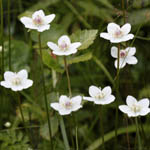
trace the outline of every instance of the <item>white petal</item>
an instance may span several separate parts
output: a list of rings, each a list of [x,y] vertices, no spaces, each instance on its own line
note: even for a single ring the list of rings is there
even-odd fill
[[[128,52],[128,56],[133,56],[136,52],[136,48],[134,47],[128,47],[124,50]]]
[[[37,29],[37,28],[33,23],[32,19],[28,17],[23,17],[19,20],[25,25],[26,28],[33,29]]]
[[[66,95],[61,95],[59,99],[59,103],[65,103],[65,102],[70,100],[69,97],[65,96]]]
[[[126,62],[129,64],[137,64],[138,61],[136,57],[134,56],[130,56],[126,58]]]
[[[33,81],[29,79],[28,79],[24,81],[23,81],[22,85],[23,83],[23,88],[26,89],[32,86],[33,85]]]
[[[127,23],[121,27],[121,30],[125,36],[126,35],[131,31],[131,25],[128,23]]]
[[[12,84],[11,89],[14,91],[19,91],[23,90],[23,86],[21,85],[17,86],[13,86]]]
[[[112,103],[115,99],[116,98],[112,95],[108,95],[110,96],[107,96],[103,99],[99,100],[95,100],[94,102],[95,104],[99,104],[104,105]]]
[[[71,41],[70,43],[70,38],[66,35],[61,36],[58,40],[58,45],[60,45],[64,42],[68,45],[70,45]]]
[[[119,63],[119,67],[120,69],[124,67],[126,64],[126,59],[120,59]],[[116,60],[114,64],[116,69],[118,65],[117,62],[118,62],[116,58]]]
[[[139,101],[138,102],[139,105],[143,107],[149,107],[149,99],[147,98],[143,98],[145,99],[142,99]]]
[[[117,58],[118,52],[118,48],[114,46],[111,48],[111,56],[115,58]]]
[[[47,24],[52,22],[54,20],[55,16],[55,14],[53,14],[45,16],[45,21]]]
[[[76,49],[81,46],[81,43],[80,42],[76,42],[71,44],[69,49]]]
[[[11,88],[11,83],[8,81],[1,81],[0,83],[2,84],[0,85],[6,88]]]
[[[88,97],[83,97],[84,100],[90,101],[94,101],[95,99],[96,98]]]
[[[121,38],[113,38],[113,36],[110,40],[111,43],[118,43],[123,42],[123,39]]]
[[[131,111],[129,107],[126,105],[120,105],[119,108],[121,112],[122,110],[122,112],[127,114]]]
[[[24,69],[20,71],[16,74],[22,79],[27,79],[28,78],[28,74],[26,70]]]
[[[97,96],[98,93],[102,91],[97,87],[95,86],[90,86],[89,89],[89,94],[92,98],[93,97]]]
[[[50,27],[50,25],[43,25],[41,26],[40,26],[36,29],[40,32],[42,32],[49,29]]]
[[[109,23],[107,27],[107,32],[112,35],[112,33],[113,35],[116,30],[120,30],[120,26],[114,23]]]
[[[122,43],[123,42],[130,40],[134,38],[134,35],[133,34],[129,34],[124,36],[121,38]]]
[[[62,115],[67,115],[71,113],[72,112],[69,108],[68,110],[66,109],[59,109],[59,114]]]
[[[112,91],[110,86],[105,86],[107,87],[103,88],[102,92],[106,95],[105,96],[111,95]]]
[[[34,19],[38,16],[42,17],[42,19],[45,15],[43,11],[44,10],[39,10],[35,12],[34,12],[32,16],[33,20]]]
[[[67,56],[73,54],[77,52],[77,49],[71,49],[73,50],[63,51],[58,50],[60,51],[53,51],[53,54],[60,56]]]
[[[81,104],[82,98],[81,96],[74,96],[76,97],[72,97],[71,100],[72,102],[78,104],[78,105]]]
[[[9,81],[14,77],[15,73],[8,71],[7,70],[4,74],[4,79],[7,81]]]
[[[52,42],[48,42],[47,44],[49,48],[55,51],[59,51],[59,47],[54,43]]]
[[[137,101],[134,97],[129,95],[128,97],[127,95],[126,101],[127,105],[131,107],[135,104],[137,103]]]
[[[59,103],[51,103],[50,106],[54,109],[58,111],[59,109]]]
[[[111,36],[107,33],[101,33],[100,36],[101,37],[105,39],[110,40],[111,38]]]
[[[140,113],[141,116],[144,116],[148,114],[149,112],[150,114],[150,108],[143,108]]]

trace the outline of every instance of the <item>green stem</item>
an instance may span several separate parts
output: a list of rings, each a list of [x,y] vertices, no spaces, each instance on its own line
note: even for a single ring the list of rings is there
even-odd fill
[[[9,70],[11,70],[11,37],[10,24],[10,0],[8,0],[8,34],[9,38],[8,42],[9,56]]]
[[[105,150],[105,146],[104,141],[105,143],[104,138],[104,134],[103,121],[103,106],[101,106],[100,109],[100,126],[102,137],[102,144],[103,150]]]
[[[76,133],[75,131],[76,135],[76,150],[79,150],[78,141],[78,128],[77,125],[75,129]]]
[[[41,43],[41,39],[40,32],[38,37],[39,39],[39,47],[40,53],[41,65],[42,77],[42,81],[44,93],[44,98],[46,110],[47,115],[47,119],[48,123],[49,133],[51,144],[51,150],[53,150],[53,143],[52,138],[51,125],[49,115],[48,107],[47,100],[46,89],[44,75],[44,67],[42,57],[43,59],[42,52]]]
[[[3,77],[4,69],[4,46],[3,33],[4,29],[3,16],[3,0],[0,0],[0,4],[1,14],[0,19],[1,17],[1,27],[0,25],[1,30],[0,28],[1,33],[0,37],[1,41],[2,51],[2,61],[1,63],[2,67],[1,65],[2,71],[1,72]]]
[[[66,149],[66,150],[70,150],[70,148],[67,136],[65,127],[64,123],[63,118],[61,115],[59,121],[60,119],[60,126],[63,138]]]
[[[68,87],[70,99],[72,97],[71,86],[71,84],[69,74],[67,63],[66,57],[64,57],[64,62],[66,74],[68,83]]]
[[[139,127],[138,122],[138,118],[136,116],[135,120],[136,124],[136,128],[138,139],[138,149],[141,150],[142,150],[141,139],[140,138]]]

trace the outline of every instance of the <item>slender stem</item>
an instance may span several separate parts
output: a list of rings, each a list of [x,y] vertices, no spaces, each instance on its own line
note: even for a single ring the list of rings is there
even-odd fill
[[[119,73],[120,59],[120,44],[118,44],[118,48],[117,61],[117,68],[116,83],[116,94],[117,92],[116,96],[117,94],[116,107],[116,113],[115,128],[115,137],[116,140],[115,143],[116,141],[115,145],[117,150],[117,140],[118,142],[117,138],[118,132],[117,134],[118,126],[118,106],[119,92]]]
[[[105,146],[104,141],[105,143],[104,138],[104,134],[103,121],[103,106],[101,106],[100,109],[100,126],[102,138],[102,144],[103,150],[105,150]]]
[[[10,24],[10,0],[8,0],[8,34],[9,38],[8,42],[9,56],[9,70],[11,70],[11,37]]]
[[[140,137],[139,129],[138,120],[136,116],[135,120],[136,124],[136,128],[138,139],[138,149],[141,150],[142,150],[141,140]]]
[[[76,135],[76,150],[79,150],[78,141],[78,128],[76,124],[75,130],[76,132],[75,131]]]
[[[64,61],[65,69],[67,77],[68,84],[69,96],[72,97],[71,86],[71,84],[69,74],[67,63],[66,57],[64,57]]]
[[[61,115],[59,121],[60,119],[60,126],[63,138],[66,149],[66,150],[70,150],[70,148],[67,136],[65,127],[64,123],[63,118]]]
[[[130,143],[128,130],[128,119],[126,115],[125,117],[127,125],[127,128],[126,133],[128,146],[128,150],[130,150]]]
[[[42,52],[41,43],[41,39],[40,32],[38,37],[39,39],[39,47],[40,53],[41,65],[42,77],[42,81],[44,93],[45,107],[46,107],[47,119],[48,123],[49,133],[51,144],[51,150],[53,150],[53,143],[52,138],[51,125],[49,115],[48,107],[47,100],[46,89],[44,75],[44,68],[42,58]]]
[[[0,37],[2,49],[2,61],[1,63],[2,67],[1,65],[2,71],[1,72],[3,77],[4,69],[4,47],[3,34],[4,27],[3,18],[3,0],[0,0],[0,4],[1,14],[0,19],[1,17],[1,23],[0,30],[1,32]]]

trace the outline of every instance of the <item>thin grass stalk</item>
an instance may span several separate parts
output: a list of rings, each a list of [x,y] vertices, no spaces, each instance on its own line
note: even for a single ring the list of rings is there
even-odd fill
[[[140,136],[139,127],[138,122],[138,118],[136,116],[135,121],[136,125],[136,129],[138,140],[138,149],[141,150],[142,150],[142,146]]]
[[[11,70],[12,69],[11,64],[11,36],[10,23],[10,0],[8,0],[8,7],[7,5],[8,9],[8,17],[7,15],[8,19],[8,42],[9,56],[9,70]]]
[[[1,14],[0,19],[1,17],[0,21],[1,19],[1,24],[0,28],[1,34],[0,38],[1,38],[2,53],[1,58],[2,59],[1,62],[1,73],[3,77],[4,71],[4,43],[3,36],[4,28],[3,15],[3,0],[0,0],[0,4]]]
[[[101,106],[100,109],[100,126],[102,138],[102,144],[103,150],[105,150],[105,145],[104,142],[105,144],[104,137],[104,133],[103,120],[103,106]]]
[[[125,118],[127,127],[126,134],[128,147],[128,150],[130,150],[130,143],[128,130],[128,119],[126,115]]]
[[[43,59],[41,58],[43,58],[42,54],[41,39],[40,32],[38,37],[39,43],[39,47],[40,53],[41,65],[42,79],[43,88],[44,94],[45,108],[46,106],[47,119],[48,123],[49,133],[51,145],[51,150],[53,150],[53,146],[52,135],[51,128],[51,124],[49,116],[48,106],[47,101],[46,89],[44,75],[44,70]]]

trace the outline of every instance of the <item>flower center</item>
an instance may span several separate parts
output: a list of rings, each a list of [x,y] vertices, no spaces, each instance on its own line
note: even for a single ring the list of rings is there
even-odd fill
[[[33,19],[34,24],[38,26],[42,25],[43,24],[43,20],[42,19],[38,14],[35,19]]]
[[[72,107],[72,102],[69,101],[64,104],[64,105],[66,109],[71,109]]]
[[[127,54],[126,53],[124,50],[121,50],[120,53],[120,57],[122,58],[126,57]]]
[[[60,49],[64,51],[68,49],[68,46],[66,42],[64,41],[59,45]]]
[[[15,77],[12,81],[12,84],[16,86],[21,84],[21,79],[19,77]]]
[[[97,99],[103,99],[105,96],[106,95],[102,92],[100,92],[94,97]]]
[[[122,31],[118,29],[117,29],[114,34],[114,37],[117,38],[121,38],[123,35]]]
[[[135,104],[133,106],[132,104],[131,110],[136,113],[136,112],[140,112],[141,108],[141,107]]]

